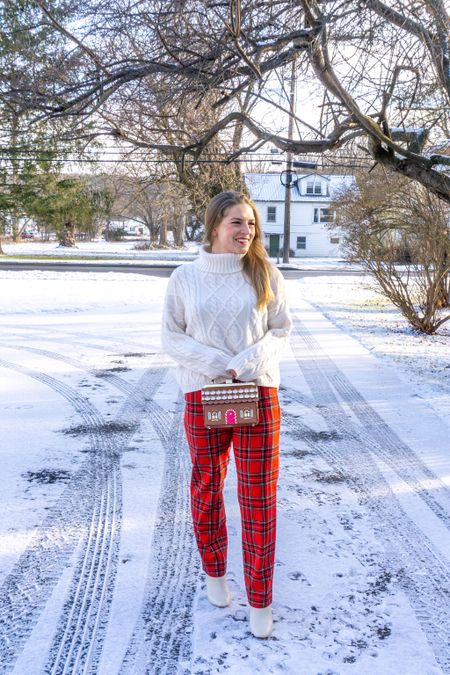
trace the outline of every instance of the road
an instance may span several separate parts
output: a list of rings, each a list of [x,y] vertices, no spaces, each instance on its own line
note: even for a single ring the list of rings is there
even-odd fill
[[[149,263],[141,264],[114,263],[106,262],[108,263],[95,262],[91,263],[63,262],[49,262],[43,261],[38,262],[30,261],[24,262],[0,261],[0,270],[48,270],[65,272],[70,271],[95,272],[115,272],[141,274],[153,276],[166,277],[170,275],[177,265],[162,265]],[[280,268],[285,279],[296,279],[309,276],[338,276],[343,274],[362,275],[362,271],[341,269],[343,270],[330,269],[304,270],[295,268]]]

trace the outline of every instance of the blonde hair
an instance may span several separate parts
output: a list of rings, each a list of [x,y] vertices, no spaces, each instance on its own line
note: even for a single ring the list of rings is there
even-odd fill
[[[228,191],[217,194],[209,203],[206,210],[203,242],[212,246],[214,228],[218,226],[225,216],[228,209],[234,205],[247,204],[252,208],[255,222],[255,235],[249,248],[243,259],[243,270],[249,279],[257,295],[257,308],[262,309],[274,299],[271,283],[271,264],[268,259],[267,253],[262,241],[262,232],[259,212],[253,201],[241,192]]]

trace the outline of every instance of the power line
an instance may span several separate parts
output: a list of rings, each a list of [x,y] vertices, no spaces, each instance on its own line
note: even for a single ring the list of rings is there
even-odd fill
[[[116,149],[110,148],[98,151],[98,154],[103,155],[119,155],[148,156],[151,149],[147,150],[139,149],[125,150],[119,147]],[[242,155],[254,157],[265,157],[269,161],[275,161],[288,153],[282,151],[275,153],[269,151],[263,152],[244,151]],[[20,146],[13,148],[7,148],[4,146],[2,151],[11,153],[12,157],[14,152],[23,151],[26,153],[28,147]],[[317,152],[309,153],[294,152],[295,157],[307,154],[309,155],[326,156],[326,153],[321,153]],[[201,154],[205,157],[217,157],[217,153],[211,153],[205,152]],[[84,153],[87,157],[91,153],[95,158],[96,154],[92,150]],[[355,158],[355,155],[337,155],[340,157]],[[44,152],[54,155],[54,151],[50,150],[44,150]],[[42,150],[42,145],[41,147],[30,148],[28,149]],[[172,159],[168,158],[160,161],[172,161]],[[0,151],[2,149],[0,145]]]
[[[14,161],[56,163],[85,164],[139,164],[143,165],[150,164],[160,165],[175,164],[190,164],[194,165],[203,164],[259,164],[271,161],[268,159],[246,158],[230,160],[228,159],[210,159],[188,160],[162,160],[140,159],[129,159],[71,158],[64,158],[60,159],[26,156],[28,157],[15,157]],[[354,158],[349,158],[350,162],[345,161],[347,158],[340,158],[340,161],[317,162],[318,168],[329,167],[366,168],[371,161],[354,163]],[[12,161],[11,157],[0,156],[0,161],[8,162]],[[277,171],[273,170],[274,174]]]
[[[223,159],[217,159],[217,155],[208,155],[208,153],[203,153],[204,158],[212,157],[214,162],[220,161],[227,162],[234,162],[253,161],[253,158],[264,158],[257,161],[264,161],[276,163],[279,161],[283,162],[282,157],[287,153],[253,152],[250,153],[244,153],[239,157],[230,161],[226,155]],[[9,154],[0,157],[0,159],[7,160],[15,160],[24,161],[29,160],[38,161],[110,161],[108,160],[97,159],[97,155],[92,154],[91,158],[88,153],[82,158],[73,159],[69,157],[58,158],[58,156],[50,157],[36,154],[17,157]],[[101,157],[108,156],[115,156],[119,155],[121,161],[134,161],[130,160],[122,159],[122,154],[126,157],[130,156],[139,158],[148,156],[148,152],[141,150],[136,151],[132,150],[127,152],[122,149],[116,150],[106,150],[99,153]],[[177,159],[166,158],[162,159],[153,159],[139,160],[155,163],[197,163],[208,161],[207,159]],[[355,160],[359,159],[356,155],[338,155],[339,160]],[[321,153],[312,153],[304,156],[322,158],[327,156]],[[293,153],[297,158],[306,153]],[[364,158],[360,158],[362,162]]]

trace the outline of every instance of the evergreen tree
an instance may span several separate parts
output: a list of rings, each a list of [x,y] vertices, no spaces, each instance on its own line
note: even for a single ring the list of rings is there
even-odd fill
[[[39,122],[34,114],[21,108],[13,97],[0,97],[0,216],[1,230],[11,230],[14,241],[19,238],[21,218],[29,214],[29,194],[35,194],[60,168],[58,162],[70,149],[70,145],[60,143],[54,123],[48,120]],[[59,53],[63,53],[64,37],[57,33],[48,21],[43,20],[42,11],[35,3],[28,0],[3,0],[0,6],[0,69],[3,74],[3,84],[11,91],[21,91],[29,78],[36,78]],[[51,0],[46,4],[54,17],[62,19],[70,15],[70,5]]]

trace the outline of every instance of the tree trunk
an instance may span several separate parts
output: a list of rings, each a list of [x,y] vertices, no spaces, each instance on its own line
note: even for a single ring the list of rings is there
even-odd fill
[[[19,236],[20,226],[18,218],[16,214],[13,214],[13,218],[11,228],[12,226],[12,236],[14,243],[18,243],[19,239]]]
[[[71,221],[67,221],[64,226],[61,236],[60,242],[60,246],[65,247],[72,247],[72,248],[76,247],[75,236],[75,226]]]
[[[163,219],[162,218],[160,226],[159,239],[159,246],[161,247],[165,247],[168,245],[167,238],[167,222]]]
[[[450,284],[450,279],[448,274],[439,282],[437,293],[436,308],[445,308],[450,306],[450,296],[449,292]]]
[[[174,240],[175,246],[179,247],[183,247],[184,243],[185,223],[185,219],[184,215],[180,215],[177,219],[175,225],[173,229]]]
[[[18,142],[18,136],[19,116],[15,110],[13,110],[11,119],[10,136],[10,141],[11,147],[15,152]],[[11,158],[12,171],[11,174],[11,182],[14,189],[19,183],[20,178],[19,177],[20,170],[18,161],[14,152]],[[12,228],[12,236],[14,243],[17,243],[19,239],[19,231],[20,229],[18,209],[14,208],[12,215],[12,220],[11,224]]]

